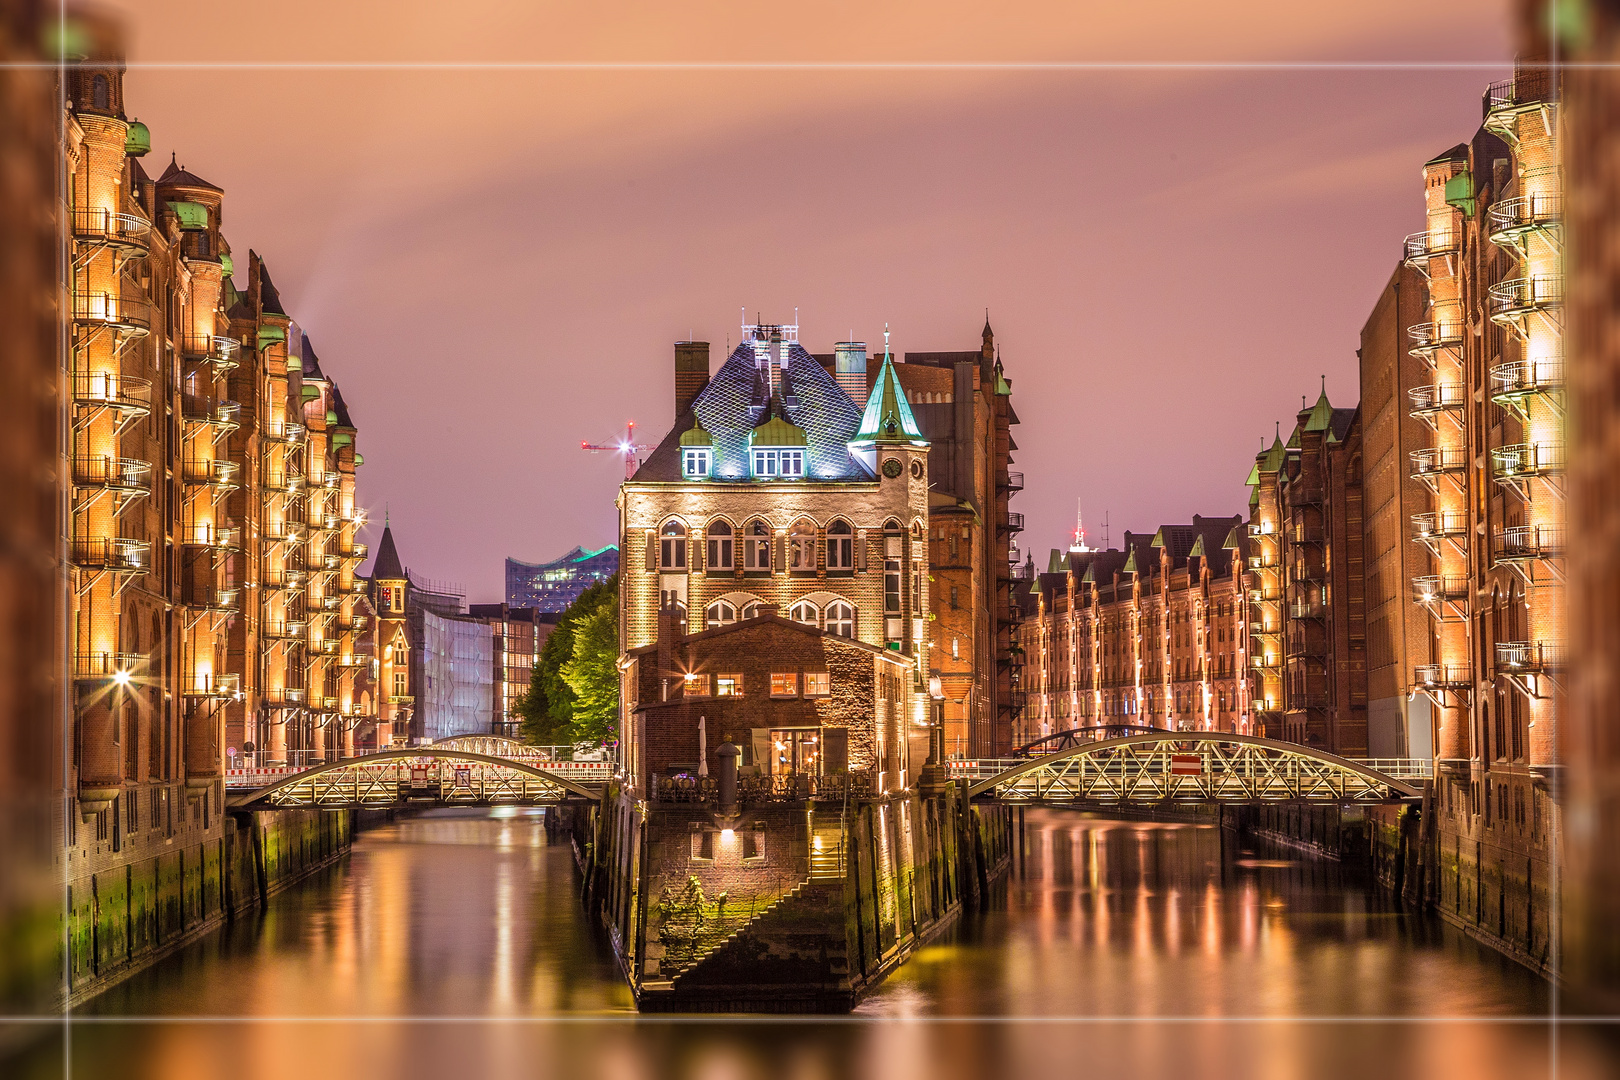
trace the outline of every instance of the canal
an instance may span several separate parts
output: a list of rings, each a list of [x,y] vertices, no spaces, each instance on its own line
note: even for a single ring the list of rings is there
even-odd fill
[[[607,941],[584,920],[570,848],[547,840],[540,811],[442,811],[406,818],[362,835],[345,861],[275,898],[261,915],[213,934],[89,1002],[70,1035],[76,1075],[210,1076],[226,1064],[239,1076],[492,1075],[507,1067],[544,1075],[612,1060],[612,1076],[1016,1076],[1035,1069],[1073,1076],[1127,1066],[1149,1075],[1192,1059],[1194,1076],[1364,1075],[1368,1073],[1551,1076],[1548,985],[1434,920],[1407,913],[1344,868],[1283,849],[1237,843],[1210,826],[1112,821],[1052,810],[1027,813],[1025,852],[991,906],[915,956],[848,1020],[735,1023],[636,1018]],[[1582,1046],[1565,1045],[1560,1076],[1584,1075]]]

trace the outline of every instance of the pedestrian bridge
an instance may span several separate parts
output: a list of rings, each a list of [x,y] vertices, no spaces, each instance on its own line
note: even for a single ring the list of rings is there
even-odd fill
[[[1313,750],[1307,746],[1230,733],[1166,732],[1086,742],[1063,752],[1007,764],[1006,768],[970,783],[968,795],[1010,803],[1081,807],[1155,806],[1170,803],[1217,803],[1252,804],[1276,802],[1387,803],[1421,798],[1421,788],[1364,763]]]
[[[601,800],[601,785],[571,778],[553,767],[574,763],[537,761],[521,756],[503,756],[464,749],[449,740],[441,743],[326,762],[282,776],[265,785],[231,794],[227,805],[234,809],[307,808],[386,808],[410,805],[553,805],[570,800]]]

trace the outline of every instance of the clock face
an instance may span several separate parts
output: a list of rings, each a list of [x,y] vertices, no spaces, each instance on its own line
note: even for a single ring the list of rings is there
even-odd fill
[[[892,479],[900,476],[903,469],[902,462],[897,458],[887,458],[882,465],[882,471],[885,476]]]

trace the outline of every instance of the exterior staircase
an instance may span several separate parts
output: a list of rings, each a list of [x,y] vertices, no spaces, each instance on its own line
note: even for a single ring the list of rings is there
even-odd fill
[[[817,828],[812,838],[809,860],[810,882],[842,882],[845,877],[843,830],[841,826],[827,828]]]
[[[761,909],[747,922],[741,924],[729,934],[698,952],[676,972],[664,974],[665,979],[676,986],[684,975],[700,966],[703,961],[734,940],[738,935],[757,923],[771,912],[798,895],[811,884],[813,878],[800,882]]]

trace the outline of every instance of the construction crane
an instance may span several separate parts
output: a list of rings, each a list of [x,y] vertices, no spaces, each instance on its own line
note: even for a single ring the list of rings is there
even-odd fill
[[[634,442],[634,431],[635,425],[633,421],[627,424],[626,434],[621,441],[613,444],[592,444],[582,441],[581,448],[592,453],[605,451],[623,454],[625,458],[625,480],[632,478],[638,466],[636,454],[641,451],[652,449],[652,444],[639,444]]]

